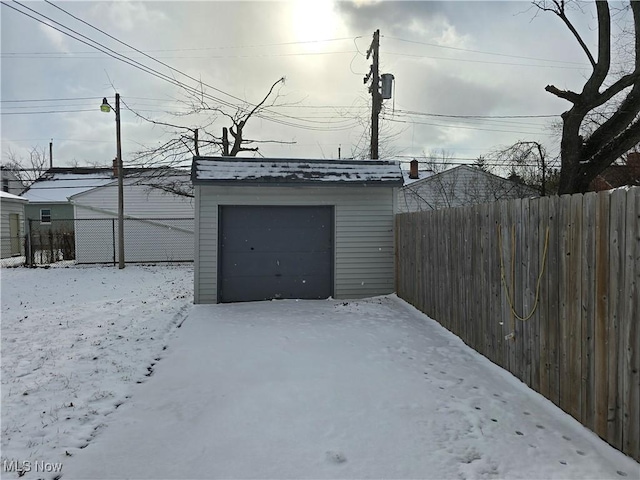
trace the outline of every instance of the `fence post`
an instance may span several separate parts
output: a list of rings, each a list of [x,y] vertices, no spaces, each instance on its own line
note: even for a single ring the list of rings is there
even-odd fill
[[[25,242],[25,266],[32,266],[33,262],[32,261],[32,256],[31,251],[32,253],[31,230],[31,224],[32,220],[28,218],[26,223]]]
[[[115,227],[115,219],[112,219],[112,244],[113,262],[114,267],[116,264],[116,246]]]

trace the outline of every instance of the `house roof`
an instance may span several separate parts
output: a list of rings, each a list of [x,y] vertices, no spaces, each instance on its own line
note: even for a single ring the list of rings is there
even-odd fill
[[[404,183],[405,186],[423,180],[432,176],[435,174],[432,170],[418,170],[418,179],[413,179],[409,177],[410,171],[403,169],[402,171]]]
[[[196,185],[207,184],[230,185],[293,185],[304,184],[327,185],[344,185],[401,186],[403,181],[399,163],[394,161],[371,160],[367,161],[343,160],[279,159],[267,158],[263,159],[228,157],[194,157],[192,168],[192,182]]]
[[[21,195],[33,203],[67,203],[71,197],[87,192],[95,188],[102,187],[117,181],[112,168],[94,167],[55,167],[48,170]],[[162,176],[174,174],[181,176],[189,175],[186,171],[164,167],[148,168],[124,168],[124,179],[134,178],[136,182],[155,175]]]
[[[605,190],[625,186],[640,186],[640,168],[629,165],[615,165],[615,164],[608,167],[602,172],[591,182],[590,187],[591,190]]]
[[[9,192],[0,191],[0,198],[7,200],[22,202],[28,202],[28,199],[26,198],[8,193]]]
[[[33,203],[66,203],[71,196],[115,181],[111,168],[54,168],[47,171],[21,195]]]
[[[537,195],[538,193],[535,189],[526,185],[519,184],[513,180],[496,175],[478,168],[467,165],[460,165],[453,168],[436,173],[431,173],[425,177],[416,180],[412,180],[413,184],[405,184],[404,187],[408,187],[410,185],[415,188],[415,182],[428,183],[437,178],[451,175],[455,175],[458,170],[465,170],[496,180],[506,183],[516,184],[524,190],[530,190],[532,195]]]

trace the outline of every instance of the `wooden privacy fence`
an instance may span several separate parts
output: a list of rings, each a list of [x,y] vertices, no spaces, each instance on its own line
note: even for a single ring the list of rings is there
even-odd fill
[[[456,334],[468,345],[546,397],[619,450],[640,461],[640,293],[640,187],[607,192],[513,200],[460,208],[401,214],[396,217],[397,255],[396,284],[398,295]],[[530,316],[525,322],[517,318]]]

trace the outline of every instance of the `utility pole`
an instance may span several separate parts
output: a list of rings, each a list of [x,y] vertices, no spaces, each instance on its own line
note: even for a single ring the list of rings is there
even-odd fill
[[[222,144],[223,145],[222,154],[224,156],[229,156],[229,146],[228,133],[228,129],[227,127],[223,127]]]
[[[371,136],[371,144],[370,151],[372,160],[378,159],[379,129],[379,114],[381,110],[382,103],[382,99],[380,91],[379,62],[379,39],[380,33],[378,28],[373,35],[373,40],[367,52],[366,59],[373,55],[370,71],[364,78],[365,85],[371,78],[372,80],[369,90],[372,96]]]
[[[51,139],[49,146],[49,159],[50,169],[54,168],[53,167],[53,139]]]
[[[125,268],[125,261],[124,254],[125,250],[124,243],[124,201],[123,186],[124,174],[121,147],[121,132],[120,109],[120,96],[117,92],[115,95],[115,109],[110,106],[106,98],[104,97],[100,110],[107,113],[113,109],[115,114],[116,126],[117,157],[116,157],[118,197],[118,245],[119,269]]]
[[[125,264],[124,231],[124,205],[123,182],[124,177],[122,156],[121,149],[121,131],[120,108],[120,97],[119,93],[115,93],[115,100],[116,131],[117,151],[118,181],[118,241],[119,269],[125,268]]]

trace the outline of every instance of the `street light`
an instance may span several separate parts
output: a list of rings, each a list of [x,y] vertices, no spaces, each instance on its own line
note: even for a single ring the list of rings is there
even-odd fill
[[[125,268],[124,247],[124,216],[123,173],[123,164],[121,150],[120,106],[120,96],[117,92],[115,95],[115,108],[113,109],[115,113],[116,125],[117,158],[118,188],[118,245],[119,269]],[[105,97],[104,99],[100,108],[102,112],[110,112],[112,108]]]

